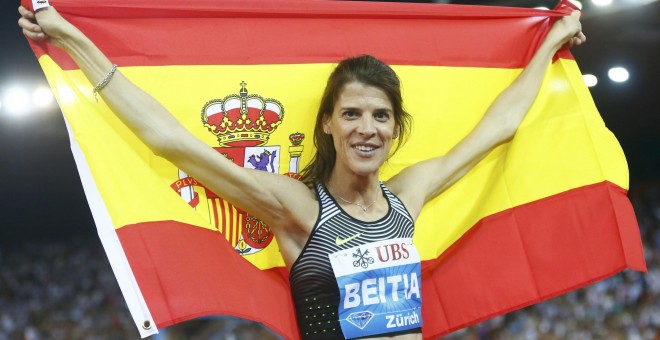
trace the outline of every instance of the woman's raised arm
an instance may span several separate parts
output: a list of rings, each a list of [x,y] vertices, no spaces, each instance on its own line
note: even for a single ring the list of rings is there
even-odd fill
[[[52,6],[39,10],[36,14],[19,6],[19,25],[27,37],[36,41],[46,40],[67,52],[77,64],[92,84],[99,84],[111,77],[109,81],[99,92],[109,107],[127,127],[131,130],[156,154],[165,158],[194,177],[210,189],[242,209],[253,214],[277,229],[313,222],[317,208],[312,192],[300,182],[287,177],[241,168],[221,155],[190,133],[176,120],[172,114],[150,95],[135,85],[118,71],[111,75],[113,64],[83,33],[66,20]]]
[[[555,23],[529,63],[517,78],[494,101],[474,129],[445,155],[417,163],[405,169],[387,183],[389,188],[403,200],[411,214],[416,217],[425,203],[445,190],[462,177],[496,146],[512,137],[533,103],[539,92],[545,72],[553,56],[564,44],[579,45],[585,42],[586,38],[582,32],[579,19],[580,11],[574,11],[571,15],[563,17]]]

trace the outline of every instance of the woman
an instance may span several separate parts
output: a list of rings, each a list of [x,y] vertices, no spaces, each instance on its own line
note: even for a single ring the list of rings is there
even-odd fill
[[[19,6],[19,25],[27,37],[36,41],[46,40],[63,49],[72,57],[111,109],[154,153],[165,158],[238,207],[258,217],[273,229],[289,272],[301,335],[305,338],[394,337],[401,339],[421,339],[421,320],[416,313],[421,301],[419,285],[419,260],[412,244],[413,223],[425,203],[452,185],[497,145],[511,138],[537,95],[547,66],[555,52],[564,44],[582,44],[586,39],[581,30],[577,11],[556,22],[527,66],[514,82],[497,97],[475,128],[445,155],[412,165],[384,183],[378,180],[379,169],[389,156],[393,143],[401,144],[408,131],[410,118],[403,108],[398,78],[390,67],[370,56],[360,56],[342,61],[330,76],[319,110],[314,133],[317,155],[304,171],[302,181],[269,173],[239,167],[190,134],[160,103],[126,79],[87,37],[50,7],[34,13]],[[358,254],[366,255],[367,249],[389,249],[392,257],[411,259],[402,274],[362,280],[361,284],[343,283],[341,273],[365,269],[377,259],[384,263],[382,256],[364,256],[343,267],[342,257]],[[414,306],[399,321],[402,326],[389,327],[392,320],[386,314],[378,325],[366,305],[379,304],[394,306],[404,300]],[[383,265],[384,274],[401,269]]]

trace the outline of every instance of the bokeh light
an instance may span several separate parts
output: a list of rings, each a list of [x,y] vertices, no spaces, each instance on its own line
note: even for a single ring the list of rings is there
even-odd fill
[[[592,74],[584,74],[582,77],[587,87],[592,87],[597,85],[598,84],[598,80],[596,76]]]
[[[11,88],[5,93],[4,97],[5,111],[12,115],[18,116],[25,113],[29,107],[30,98],[28,93],[26,89],[17,86]]]
[[[591,0],[594,5],[599,6],[608,6],[612,4],[612,0]]]
[[[49,87],[43,86],[39,86],[41,87],[36,88],[34,92],[32,97],[34,105],[39,108],[43,108],[47,107],[51,105],[54,99],[53,94]]]
[[[621,83],[622,82],[626,82],[629,78],[629,73],[625,68],[621,67],[613,67],[608,70],[608,76],[612,81]]]

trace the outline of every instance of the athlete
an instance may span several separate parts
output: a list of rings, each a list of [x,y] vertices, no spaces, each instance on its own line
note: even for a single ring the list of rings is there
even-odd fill
[[[379,170],[389,156],[393,144],[400,146],[409,131],[410,117],[403,109],[399,80],[390,67],[371,56],[358,56],[341,61],[329,78],[318,112],[314,135],[317,152],[311,164],[304,169],[302,181],[279,175],[239,167],[188,132],[159,102],[129,81],[83,33],[59,15],[55,8],[49,6],[34,13],[19,6],[19,25],[27,37],[36,41],[46,40],[69,54],[112,110],[156,155],[163,157],[236,206],[259,218],[273,229],[289,272],[300,332],[303,338],[372,338],[421,339],[421,331],[419,258],[412,242],[413,224],[424,204],[456,182],[496,146],[511,139],[538,94],[545,71],[555,53],[563,44],[580,45],[586,41],[576,11],[555,23],[529,63],[512,84],[497,97],[471,132],[445,155],[411,165],[384,183],[379,180]],[[401,260],[402,266],[390,266],[391,260]],[[395,311],[389,315],[376,307]]]

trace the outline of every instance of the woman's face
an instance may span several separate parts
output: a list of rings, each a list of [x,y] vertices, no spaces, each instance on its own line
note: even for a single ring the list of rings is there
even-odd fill
[[[360,176],[377,174],[380,167],[387,159],[395,133],[396,125],[392,105],[386,93],[377,87],[368,86],[358,82],[351,82],[344,86],[330,116],[326,115],[323,123],[324,131],[332,136],[336,154],[335,171],[348,171]]]

